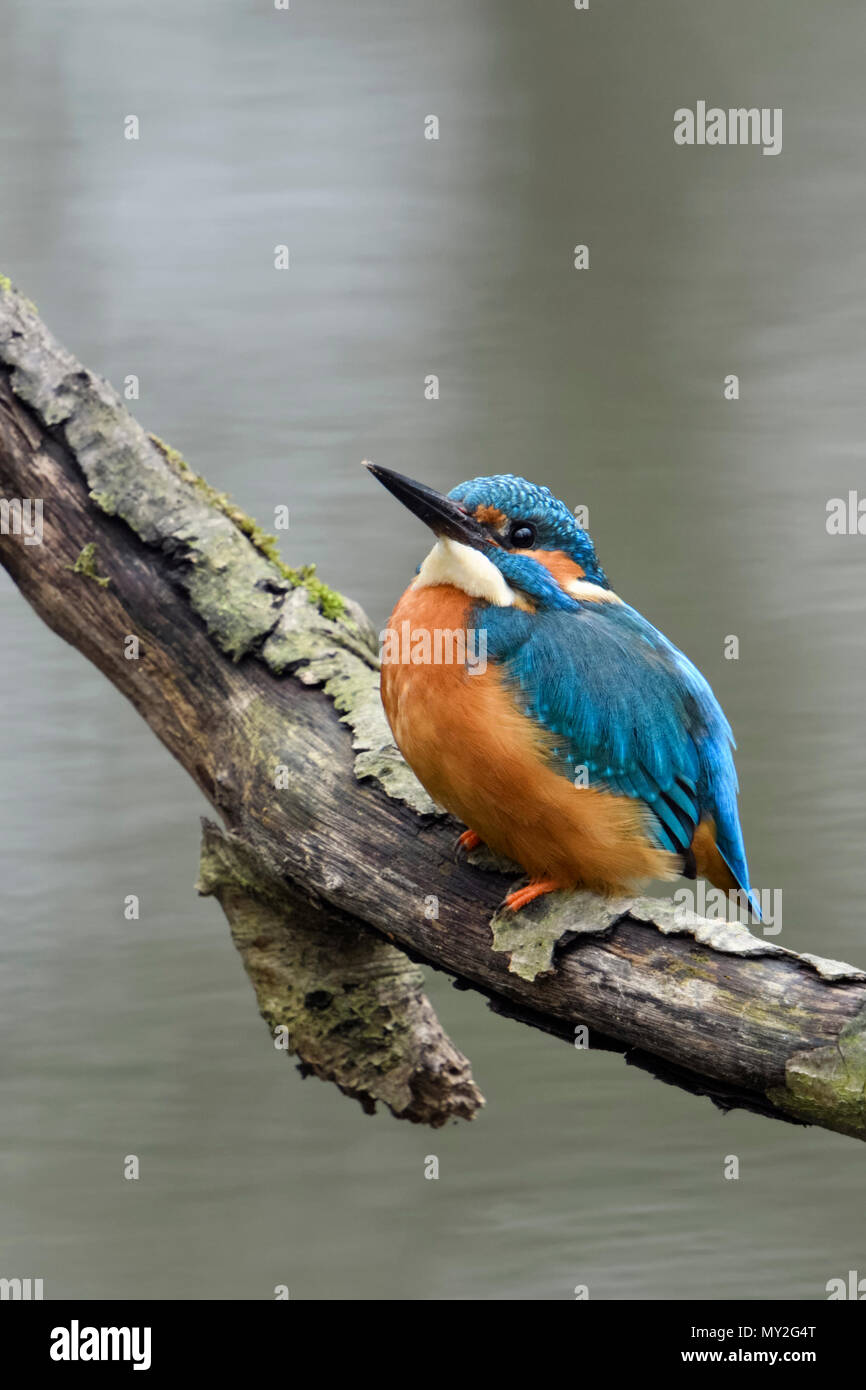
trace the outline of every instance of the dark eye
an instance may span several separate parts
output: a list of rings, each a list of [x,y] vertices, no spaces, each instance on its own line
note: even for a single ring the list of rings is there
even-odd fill
[[[536,537],[535,528],[529,524],[523,523],[516,523],[512,528],[510,534],[510,544],[516,548],[529,548],[534,544]]]

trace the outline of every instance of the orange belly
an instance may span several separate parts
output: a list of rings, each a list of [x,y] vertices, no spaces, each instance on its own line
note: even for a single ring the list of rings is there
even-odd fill
[[[668,878],[678,873],[678,861],[650,843],[643,810],[638,802],[602,791],[576,787],[550,765],[550,737],[517,708],[496,667],[489,663],[485,672],[471,675],[466,665],[404,662],[386,660],[382,670],[382,700],[398,748],[431,797],[472,829],[493,850],[519,863],[533,879],[548,879],[561,888],[586,887],[602,893],[628,892],[650,878]],[[408,621],[410,639],[436,631],[465,629],[470,601],[460,589],[445,585],[406,590],[388,623],[397,634]]]

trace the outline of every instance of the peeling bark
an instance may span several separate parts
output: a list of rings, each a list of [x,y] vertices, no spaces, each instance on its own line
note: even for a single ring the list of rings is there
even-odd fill
[[[449,1041],[423,991],[422,971],[399,948],[387,945],[356,921],[322,905],[313,911],[304,897],[276,879],[266,880],[259,859],[242,842],[204,821],[198,892],[217,897],[229,922],[233,939],[256,994],[258,1006],[277,1046],[300,1058],[302,1073],[335,1083],[344,1093],[357,1099],[367,1113],[374,1113],[377,1100],[385,1103],[395,1116],[438,1127],[455,1118],[472,1118],[482,1100],[471,1078],[468,1060]]]
[[[427,962],[486,994],[494,1010],[573,1041],[576,1025],[588,1025],[591,1046],[619,1049],[628,1060],[715,1102],[866,1138],[866,974],[844,964],[794,954],[735,925],[681,920],[664,900],[604,901],[587,894],[553,895],[512,918],[495,912],[516,871],[480,852],[459,863],[452,852],[458,827],[429,801],[394,746],[379,703],[376,642],[363,613],[304,569],[289,569],[252,521],[129,417],[116,394],[57,345],[28,303],[0,281],[0,486],[5,497],[45,499],[45,543],[27,547],[20,536],[0,534],[0,558],[37,614],[96,664],[129,699],[210,800],[230,833],[205,830],[201,887],[221,900],[269,1026],[285,1023],[303,1065],[369,1105],[378,1098],[403,1117],[434,1124],[473,1113],[480,1102],[465,1061],[441,1032],[408,958]],[[124,659],[124,637],[139,636],[140,660]]]

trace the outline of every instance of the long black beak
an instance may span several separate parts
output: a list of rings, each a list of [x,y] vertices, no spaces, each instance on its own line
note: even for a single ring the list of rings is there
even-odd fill
[[[365,461],[365,466],[396,498],[429,527],[437,537],[444,537],[478,548],[490,544],[491,538],[484,528],[458,504],[435,490],[392,471]]]

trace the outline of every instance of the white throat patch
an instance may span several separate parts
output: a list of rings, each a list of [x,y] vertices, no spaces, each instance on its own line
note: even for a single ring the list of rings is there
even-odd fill
[[[412,587],[423,587],[441,585],[453,585],[472,597],[483,599],[494,606],[512,606],[515,601],[515,594],[494,564],[480,550],[447,538],[440,538],[425,559]]]

